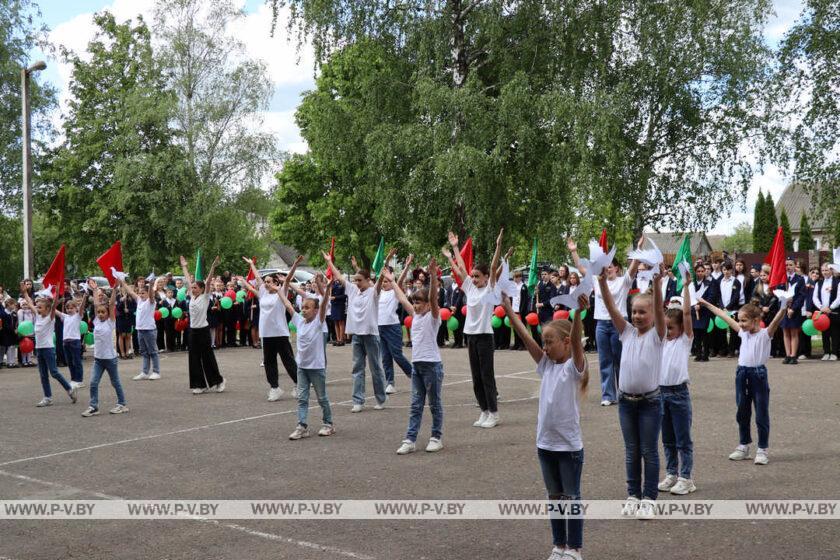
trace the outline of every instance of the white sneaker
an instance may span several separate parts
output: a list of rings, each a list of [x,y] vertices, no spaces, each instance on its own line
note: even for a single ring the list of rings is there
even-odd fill
[[[81,382],[75,382],[77,383],[76,387],[79,389],[85,388],[86,386],[86,385],[83,381]]]
[[[142,372],[132,378],[134,380],[145,380],[149,379],[149,375],[145,373]]]
[[[605,399],[601,401],[600,405],[606,407],[606,406],[610,406],[612,404],[611,401]]]
[[[822,358],[821,357],[821,361],[827,361],[831,360],[831,354],[824,354]]]
[[[154,372],[150,374],[148,378],[150,380],[159,380],[161,377],[159,372]]]
[[[204,388],[195,388],[193,389],[192,390],[192,394],[196,395],[206,393],[208,389]]]
[[[564,551],[564,556],[561,558],[568,559],[579,560],[583,560],[582,558],[582,554],[579,552],[574,550],[568,549]]]
[[[101,414],[99,410],[90,406],[80,414],[84,417],[89,417]]]
[[[425,449],[426,452],[435,452],[439,451],[443,448],[443,444],[439,438],[431,437]]]
[[[385,409],[385,404],[384,402],[382,403],[377,402],[377,404],[373,406],[374,410],[381,410]]]
[[[636,518],[643,520],[649,520],[654,519],[656,514],[655,507],[655,501],[645,498],[641,502],[637,511],[636,512]]]
[[[224,392],[224,391],[226,387],[226,382],[224,378],[223,378],[221,382],[212,388],[215,392],[220,393]]]
[[[798,360],[807,360],[807,356],[803,355],[800,355],[798,358]]]
[[[492,428],[496,426],[500,423],[500,418],[498,412],[489,412],[485,421],[485,422],[480,425],[481,428]]]
[[[35,405],[37,406],[35,407],[42,407],[51,406],[53,403],[52,398],[46,397],[45,397]]]
[[[290,440],[298,440],[303,438],[307,438],[310,436],[310,432],[308,428],[303,426],[299,424],[289,437]]]
[[[566,551],[558,547],[554,547],[551,554],[548,558],[548,560],[563,560],[567,558]]]
[[[334,434],[335,434],[335,430],[333,426],[331,425],[323,425],[318,432],[318,435],[323,437],[330,436]]]
[[[120,414],[127,413],[129,412],[129,408],[125,405],[117,404],[114,408],[109,411],[110,414]]]
[[[280,399],[283,393],[282,389],[279,387],[275,388],[272,388],[269,390],[267,400],[270,402],[274,402]]]
[[[684,495],[695,492],[697,490],[696,486],[692,480],[681,477],[679,477],[677,481],[670,490],[670,493],[676,495]]]
[[[488,411],[482,411],[478,420],[472,424],[475,427],[481,427],[483,423],[487,420],[488,415]]]
[[[78,388],[80,384],[79,382],[74,381],[70,381],[69,383],[72,389],[73,388]]]
[[[354,404],[351,409],[351,413],[358,413],[362,411],[364,407],[362,404]]]
[[[658,489],[663,492],[668,491],[676,484],[678,479],[677,475],[671,474],[667,474],[665,478],[658,484]]]
[[[71,400],[72,404],[77,402],[77,398],[78,388],[76,387],[70,387],[72,388],[68,391],[68,395]]]
[[[838,356],[833,354],[832,353],[829,357],[829,361],[836,361],[838,360]]]
[[[743,460],[749,458],[749,445],[739,445],[734,452],[729,455],[730,460],[738,461]]]
[[[396,389],[395,388],[392,384],[388,384],[385,390],[385,393],[388,394],[392,394],[396,393]]]
[[[768,465],[769,460],[767,449],[758,448],[756,452],[755,461],[754,459],[754,464],[759,465]]]
[[[622,508],[621,513],[622,516],[630,517],[634,517],[639,509],[640,503],[639,499],[633,496],[629,496],[626,500]]]
[[[397,454],[401,455],[405,455],[416,451],[416,447],[415,443],[408,440],[404,440],[401,445],[397,451]]]

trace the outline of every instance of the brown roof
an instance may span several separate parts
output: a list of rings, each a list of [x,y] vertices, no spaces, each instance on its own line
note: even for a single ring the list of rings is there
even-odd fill
[[[645,233],[645,237],[653,241],[659,248],[663,254],[669,254],[673,255],[677,253],[686,233],[682,232],[663,232],[661,233]],[[701,255],[707,252],[702,246],[707,244],[711,246],[707,237],[702,231],[697,233],[691,233],[691,239],[690,244],[692,255]]]
[[[781,209],[784,208],[789,218],[792,233],[798,233],[802,214],[806,213],[812,229],[815,233],[826,228],[825,220],[817,217],[813,211],[813,206],[810,195],[801,183],[792,183],[785,190],[775,206],[777,215],[780,219]]]
[[[727,236],[724,235],[705,235],[712,249],[712,251],[717,252],[722,251],[723,247],[723,242]]]

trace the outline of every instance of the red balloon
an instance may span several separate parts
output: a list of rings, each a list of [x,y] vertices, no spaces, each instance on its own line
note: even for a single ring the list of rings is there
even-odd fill
[[[826,314],[821,314],[815,319],[813,319],[814,326],[818,331],[822,332],[826,330],[830,327],[830,319]]]
[[[468,315],[467,314],[467,307],[465,304],[461,309],[461,314],[464,316]]]
[[[568,310],[558,310],[554,312],[553,317],[554,320],[564,320],[569,318],[570,314]]]
[[[440,317],[443,322],[447,322],[452,315],[452,311],[447,308],[444,308],[440,309]]]
[[[236,292],[232,290],[228,290],[224,295],[229,298],[234,299],[236,298]]]
[[[494,313],[496,317],[502,318],[504,317],[506,313],[503,307],[502,306],[498,306],[494,309]]]
[[[30,338],[23,338],[20,342],[19,347],[21,352],[25,354],[30,353],[34,351],[34,341]]]
[[[526,321],[529,325],[534,326],[536,326],[539,322],[539,318],[537,314],[532,312],[533,313],[529,313],[526,317]]]
[[[157,310],[154,313],[154,318],[156,321],[160,321],[162,319],[162,315],[161,311]]]
[[[235,330],[240,330],[240,323],[241,322],[237,321],[234,326],[235,326]]]
[[[764,321],[760,321],[760,328],[764,329],[765,327],[766,329],[766,325]]]
[[[404,321],[404,326],[405,324],[406,328],[411,329],[412,324],[412,320],[413,320],[412,316],[407,316]]]

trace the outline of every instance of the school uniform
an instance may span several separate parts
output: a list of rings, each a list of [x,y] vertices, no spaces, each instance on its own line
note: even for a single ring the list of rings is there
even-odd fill
[[[740,281],[734,276],[727,277],[723,276],[717,282],[717,290],[720,298],[721,308],[732,313],[737,313],[741,306],[742,288]],[[716,335],[717,349],[718,353],[723,357],[734,354],[739,337],[731,329],[723,330],[717,328],[712,332]]]
[[[828,315],[830,320],[830,328],[822,332],[824,354],[840,358],[840,290],[837,289],[840,284],[840,276],[835,275],[828,279],[821,277],[815,285],[812,297],[812,303],[816,311],[827,307],[831,310]]]
[[[695,355],[695,361],[708,361],[710,353],[710,337],[708,332],[708,327],[714,316],[711,311],[704,306],[699,305],[699,309],[693,308],[691,312],[692,316],[692,323],[694,334],[694,343],[693,347]],[[695,293],[705,290],[701,297],[712,304],[719,306],[719,295],[717,292],[717,283],[707,278],[700,281],[694,281],[690,284]]]
[[[523,282],[519,284],[519,290],[512,298],[512,307],[526,326],[529,328],[525,319],[529,311],[530,295],[526,284]],[[525,348],[523,342],[516,331],[514,329],[514,341],[513,350],[524,350]]]
[[[439,347],[444,347],[448,341],[448,327],[446,322],[441,321],[437,335],[437,343]],[[446,290],[440,285],[438,292],[438,303],[439,309],[441,308],[448,307],[448,302]]]
[[[805,276],[805,288],[803,293],[804,299],[802,307],[795,311],[801,314],[803,321],[811,314],[815,311],[812,299],[815,285],[815,282],[809,276]],[[800,330],[799,335],[798,354],[809,360],[812,356],[812,345],[811,336],[807,335],[804,331]]]
[[[794,294],[789,306],[793,311],[790,317],[786,312],[781,323],[781,329],[800,329],[803,321],[800,311],[805,298],[805,280],[802,276],[795,274],[787,275],[785,284],[779,285],[777,289],[787,290],[794,288]]]
[[[556,289],[554,285],[549,282],[540,281],[535,292],[534,307],[538,315],[540,324],[544,324],[553,320],[553,309],[549,302],[556,294]]]
[[[453,315],[458,321],[458,328],[453,331],[453,348],[463,348],[464,344],[464,333],[465,317],[462,310],[466,303],[466,297],[462,289],[457,284],[453,284],[452,289],[452,293],[449,306],[453,311]]]

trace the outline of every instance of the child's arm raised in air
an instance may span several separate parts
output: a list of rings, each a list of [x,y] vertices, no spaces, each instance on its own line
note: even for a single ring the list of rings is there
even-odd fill
[[[497,277],[496,271],[499,266],[499,262],[501,254],[501,250],[504,228],[501,228],[496,240],[496,245],[493,258],[491,263],[490,272],[490,285],[492,290],[495,286]]]
[[[601,296],[610,315],[612,321],[617,331],[621,334],[626,329],[627,322],[620,311],[618,309],[610,291],[607,282],[605,272],[603,272],[598,278]]]
[[[515,331],[526,347],[533,360],[538,363],[541,361],[544,354],[542,348],[536,342],[531,335],[528,328],[522,322],[518,315],[513,309],[510,303],[510,298],[504,293],[502,293],[502,305],[505,310],[511,324]]]
[[[683,329],[684,333],[689,339],[693,339],[693,321],[691,315],[690,288],[690,275],[685,275],[683,279],[683,302],[682,307]]]
[[[293,316],[297,312],[292,304],[286,296],[286,290],[280,290],[277,292],[280,300],[283,304],[288,312]]]
[[[774,335],[787,311],[786,307],[781,306],[771,322],[767,327],[767,332],[769,337],[772,338]]]
[[[34,312],[35,310],[35,306],[26,288],[26,284],[22,281],[20,284],[20,292],[23,298],[26,305]]]
[[[263,282],[254,262],[253,259],[248,258],[243,256],[242,258],[249,266],[250,271],[253,273],[256,286],[258,288]],[[255,292],[257,296],[259,292]]]
[[[584,386],[588,383],[588,371],[582,339],[582,314],[589,306],[589,297],[585,295],[581,295],[578,299],[578,310],[574,316],[570,338],[572,352],[572,356],[576,370],[584,372],[584,376],[581,380],[581,385]]]
[[[413,254],[409,254],[404,264],[402,272],[397,280],[397,284],[402,286],[409,271],[411,264],[413,260]]]
[[[662,264],[660,264],[660,271],[654,275],[652,283],[654,287],[653,292],[654,322],[657,333],[660,339],[665,337],[667,330],[662,294],[661,290],[659,289],[661,274]]]
[[[567,247],[572,257],[575,267],[579,269],[581,275],[583,276],[587,273],[586,267],[582,266],[578,252],[576,242],[570,236],[567,240]]]
[[[442,251],[453,266],[453,268],[457,274],[462,280],[466,280],[469,276],[470,271],[466,270],[466,266],[458,248],[458,237],[451,230],[448,234],[448,239],[453,251],[451,252],[445,246]]]
[[[184,256],[180,256],[179,260],[184,278],[184,282],[188,291],[189,291],[192,283],[193,282],[192,277],[189,273],[187,269],[187,261]]]
[[[331,294],[332,287],[332,283],[329,283],[326,288],[321,294],[322,295],[322,299],[319,305],[319,315],[321,323],[325,321],[327,305]],[[316,278],[316,284],[317,282],[317,277]]]
[[[254,295],[258,297],[259,293],[254,287],[241,276],[235,276],[234,278],[239,282],[240,282],[244,289]]]
[[[138,295],[132,287],[128,285],[125,281],[120,279],[116,279],[117,285],[121,287],[125,290],[127,295],[135,301],[139,299]]]
[[[732,318],[728,313],[702,298],[697,299],[700,304],[704,306],[711,311],[715,315],[722,318],[736,333],[741,331],[739,323]]]
[[[108,305],[109,311],[109,319],[115,320],[116,316],[116,286],[111,292]]]
[[[215,269],[220,263],[220,257],[217,255],[214,259],[211,265],[210,269],[206,278],[204,294],[209,295],[212,290],[211,283],[212,278],[214,278]]]
[[[298,255],[294,263],[288,273],[282,287],[284,292],[288,293],[288,289],[295,280],[295,274],[297,269],[299,265],[303,259],[303,255]]]
[[[357,260],[354,255],[351,255],[351,265],[354,271],[354,273],[358,273],[361,268],[358,264]]]
[[[392,260],[396,252],[396,248],[391,248],[388,253],[384,260],[382,270],[384,270],[388,267],[387,263]],[[376,293],[379,294],[381,291],[382,282],[384,277],[380,271],[377,277],[375,284]],[[393,275],[391,278],[393,283]]]
[[[428,270],[430,277],[430,286],[429,297],[430,311],[433,318],[437,319],[439,316],[438,291],[438,269],[436,261],[434,257],[432,257],[429,263]]]
[[[391,280],[396,297],[408,314],[413,316],[415,313],[414,307],[410,302],[401,288],[399,284],[394,281],[393,274],[388,269],[383,267],[382,275]]]
[[[639,263],[639,260],[633,259],[628,269],[628,275],[630,279],[635,279]],[[645,238],[643,234],[639,240],[637,244],[637,249],[640,250],[644,244]]]
[[[322,255],[328,267],[332,274],[334,280],[346,285],[347,281],[345,277],[341,273],[335,266],[331,259],[329,254],[322,252]]]

